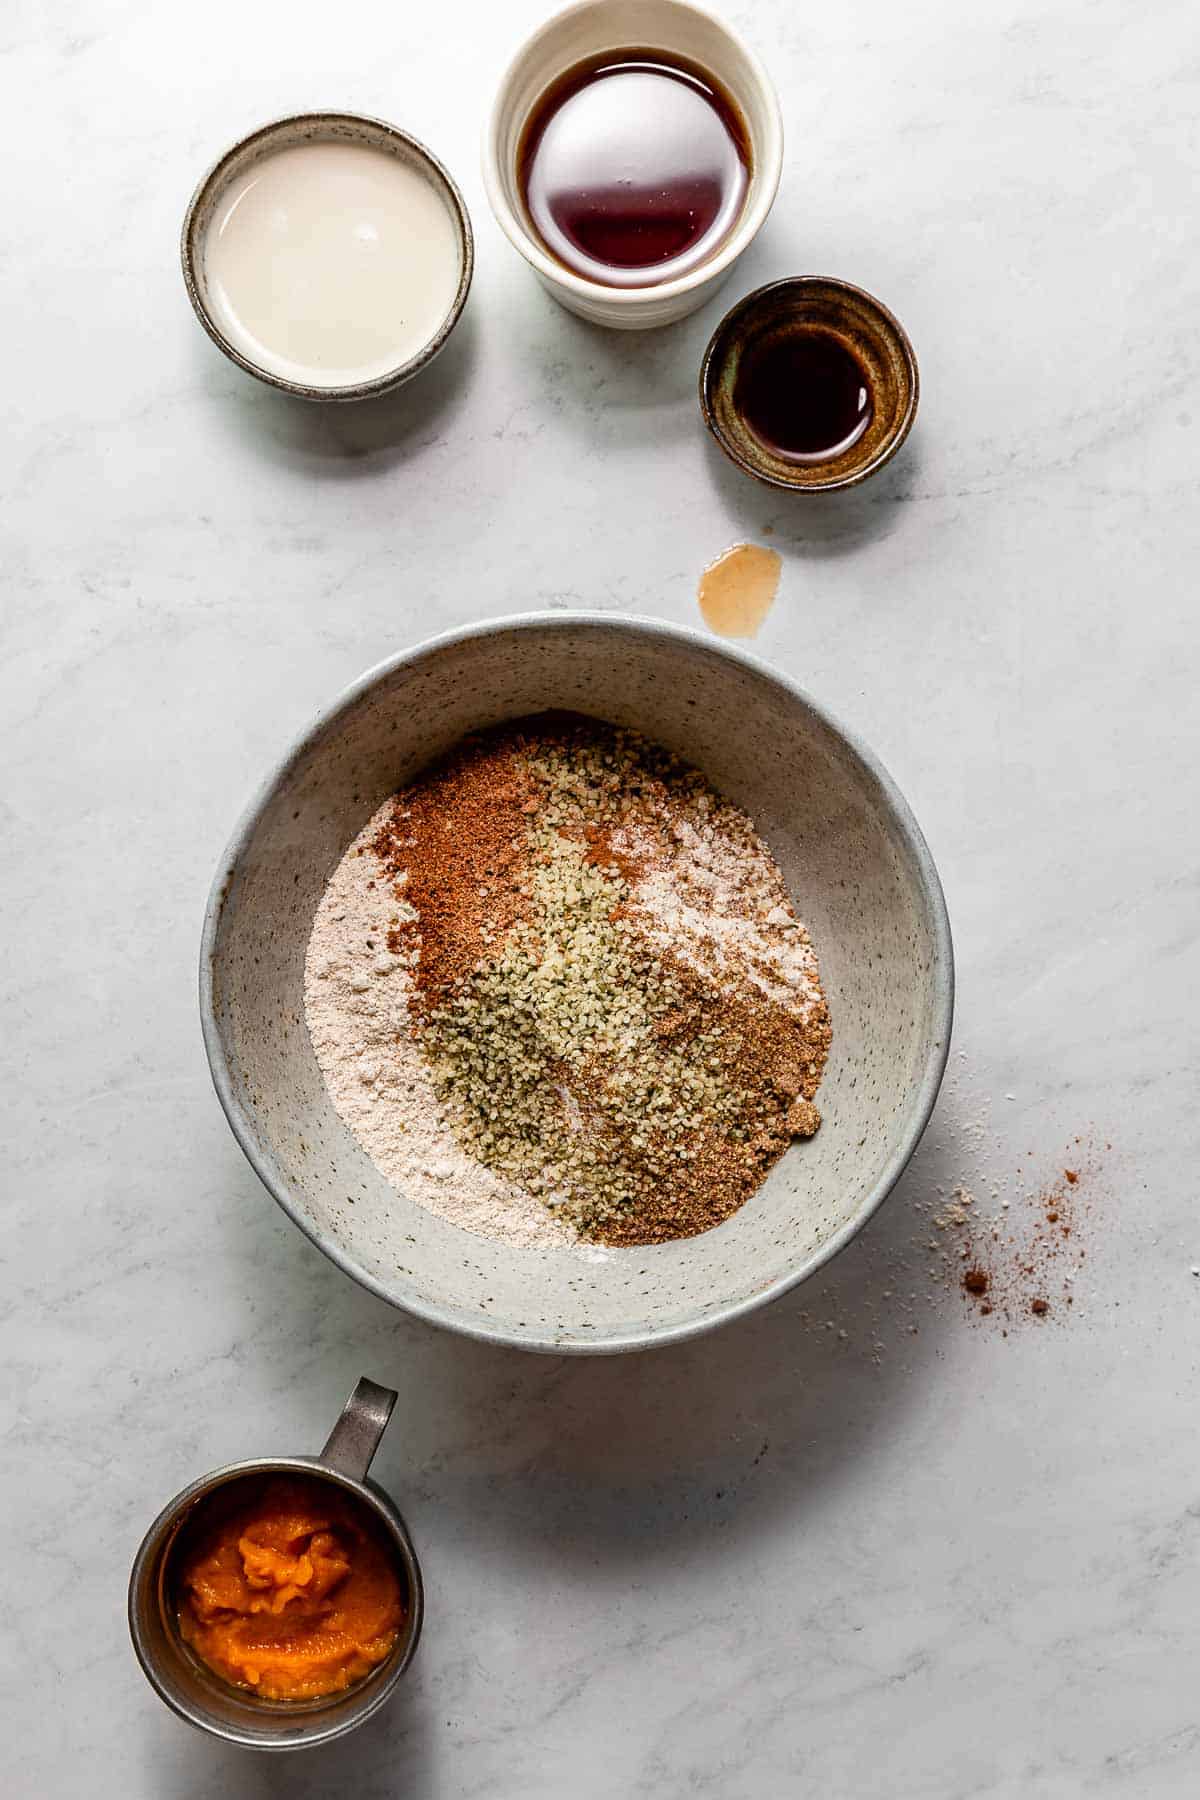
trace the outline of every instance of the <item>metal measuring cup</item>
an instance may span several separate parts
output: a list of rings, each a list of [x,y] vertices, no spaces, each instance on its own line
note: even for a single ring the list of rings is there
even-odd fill
[[[414,1655],[423,1618],[423,1586],[419,1565],[403,1519],[388,1495],[366,1477],[398,1395],[363,1377],[350,1396],[319,1457],[279,1457],[242,1461],[217,1469],[188,1486],[169,1503],[150,1527],[134,1559],[129,1588],[128,1615],[133,1646],[145,1675],[165,1703],[190,1724],[229,1743],[264,1751],[309,1748],[340,1738],[378,1711],[390,1697]],[[179,1534],[197,1507],[220,1489],[241,1479],[289,1473],[319,1478],[353,1494],[379,1520],[393,1548],[406,1590],[406,1616],[388,1658],[361,1681],[344,1691],[311,1701],[271,1701],[232,1686],[211,1671],[181,1639],[169,1567]]]

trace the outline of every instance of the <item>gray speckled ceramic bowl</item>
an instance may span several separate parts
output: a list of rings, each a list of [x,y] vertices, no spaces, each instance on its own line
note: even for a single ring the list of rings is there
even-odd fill
[[[343,402],[374,398],[398,388],[430,364],[445,345],[462,312],[471,284],[474,266],[474,241],[469,215],[461,192],[441,162],[417,139],[386,121],[340,110],[293,114],[267,123],[232,145],[203,176],[189,202],[181,231],[180,254],[185,287],[199,322],[219,349],[241,369],[274,388],[306,400]],[[441,201],[453,225],[458,244],[458,282],[451,306],[435,332],[417,352],[370,380],[340,385],[317,385],[290,378],[255,361],[227,335],[210,297],[206,252],[207,235],[216,211],[230,184],[275,152],[313,141],[357,144],[383,151],[422,176]]]
[[[887,1196],[917,1144],[938,1092],[947,1054],[953,1006],[952,948],[944,900],[931,856],[905,802],[879,763],[799,689],[749,656],[661,622],[565,612],[491,622],[434,640],[368,671],[321,715],[267,779],[237,829],[216,876],[205,919],[200,975],[203,1029],[216,1089],[243,1151],[283,1209],[334,1262],[379,1296],[431,1322],[497,1343],[553,1352],[615,1352],[681,1340],[748,1313],[804,1280],[844,1246]],[[303,1011],[303,963],[313,915],[329,873],[378,804],[470,729],[557,706],[576,709],[645,731],[702,768],[720,789],[749,811],[775,852],[819,953],[835,1037],[819,1101],[825,1121],[815,1138],[788,1150],[757,1194],[729,1220],[702,1236],[646,1249],[516,1249],[454,1228],[388,1185],[333,1110],[309,1042]]]

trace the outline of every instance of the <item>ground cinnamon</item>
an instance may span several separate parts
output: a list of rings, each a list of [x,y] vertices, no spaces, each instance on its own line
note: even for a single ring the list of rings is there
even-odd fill
[[[468,740],[394,801],[387,823],[377,833],[372,847],[404,899],[419,914],[419,921],[401,920],[392,929],[388,946],[395,955],[411,940],[420,947],[414,980],[426,1010],[438,1006],[520,916],[524,901],[524,869],[528,853],[526,819],[532,788],[509,740],[494,738]]]
[[[1009,1325],[1026,1314],[1043,1321],[1055,1311],[1049,1290],[1054,1289],[1065,1307],[1073,1306],[1072,1281],[1087,1256],[1077,1237],[1080,1219],[1087,1206],[1081,1178],[1090,1164],[1064,1170],[1015,1209],[1005,1208],[990,1224],[960,1206],[952,1222],[963,1227],[961,1251],[967,1265],[960,1278],[961,1290],[982,1317],[998,1313]]]

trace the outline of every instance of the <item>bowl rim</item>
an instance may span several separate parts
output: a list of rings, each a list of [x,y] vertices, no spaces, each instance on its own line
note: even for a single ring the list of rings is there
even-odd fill
[[[704,421],[715,442],[734,465],[760,483],[796,495],[837,492],[857,486],[875,474],[893,458],[907,438],[915,420],[920,398],[919,366],[911,340],[899,319],[876,295],[842,277],[823,275],[791,275],[771,280],[742,297],[719,320],[705,348],[699,372],[699,398]],[[909,398],[902,417],[869,462],[842,475],[821,480],[789,481],[752,462],[721,427],[713,400],[713,391],[726,361],[730,346],[727,342],[765,297],[782,289],[801,291],[816,288],[832,289],[854,296],[875,312],[900,351],[909,377]]]
[[[669,281],[621,288],[578,274],[544,250],[507,198],[498,144],[503,106],[518,69],[533,46],[560,26],[564,19],[605,6],[609,0],[577,0],[554,13],[523,39],[502,70],[482,131],[481,172],[487,200],[493,216],[510,243],[542,279],[582,299],[616,304],[630,311],[681,296],[725,274],[752,243],[767,220],[777,196],[783,172],[784,128],[779,96],[764,63],[743,36],[727,20],[691,0],[671,0],[674,4],[701,17],[716,27],[744,57],[762,97],[769,119],[762,188],[709,258]]]
[[[463,193],[439,158],[411,133],[379,117],[345,109],[318,108],[275,117],[238,138],[213,161],[196,185],[185,212],[180,235],[180,259],[186,291],[200,324],[219,349],[244,372],[281,391],[306,400],[343,402],[374,398],[395,390],[426,366],[442,349],[461,316],[472,283],[475,257],[473,230]],[[367,126],[386,139],[397,141],[427,168],[441,192],[456,223],[460,244],[460,271],[454,300],[434,335],[412,357],[368,381],[324,387],[289,379],[264,368],[245,355],[222,330],[208,308],[197,279],[196,226],[200,208],[233,159],[255,144],[291,126],[322,123]]]
[[[894,1188],[916,1149],[932,1114],[949,1056],[955,989],[953,942],[944,893],[928,844],[905,798],[876,754],[801,686],[757,656],[694,629],[654,617],[583,609],[507,615],[453,628],[377,662],[341,690],[297,736],[259,784],[242,813],[217,866],[205,908],[200,952],[199,997],[203,1038],[213,1084],[235,1139],[264,1186],[288,1217],[337,1267],[381,1300],[430,1324],[493,1345],[559,1355],[619,1354],[681,1343],[756,1312],[815,1274],[859,1233]],[[934,1016],[933,1043],[904,1126],[877,1181],[854,1216],[806,1258],[757,1292],[663,1328],[632,1329],[597,1340],[509,1330],[500,1321],[464,1319],[456,1309],[413,1295],[401,1298],[302,1212],[285,1181],[276,1178],[255,1143],[252,1121],[236,1095],[214,1003],[213,961],[221,920],[236,870],[276,790],[320,736],[385,678],[405,667],[415,667],[460,644],[478,639],[531,631],[559,633],[581,628],[672,644],[732,662],[798,703],[849,747],[873,779],[886,812],[910,852],[929,913],[935,955],[931,975]]]

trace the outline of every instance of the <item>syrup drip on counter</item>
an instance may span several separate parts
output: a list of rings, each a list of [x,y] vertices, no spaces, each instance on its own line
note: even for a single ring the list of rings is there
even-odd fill
[[[748,428],[770,452],[784,460],[806,464],[830,461],[857,444],[871,423],[873,407],[867,374],[853,351],[831,332],[819,329],[789,332],[749,346],[738,367],[732,395],[733,405]]]
[[[750,638],[756,634],[770,610],[776,596],[781,572],[781,558],[777,551],[755,544],[741,543],[730,547],[703,570],[698,587],[699,606],[706,623],[718,635],[735,638]]]

